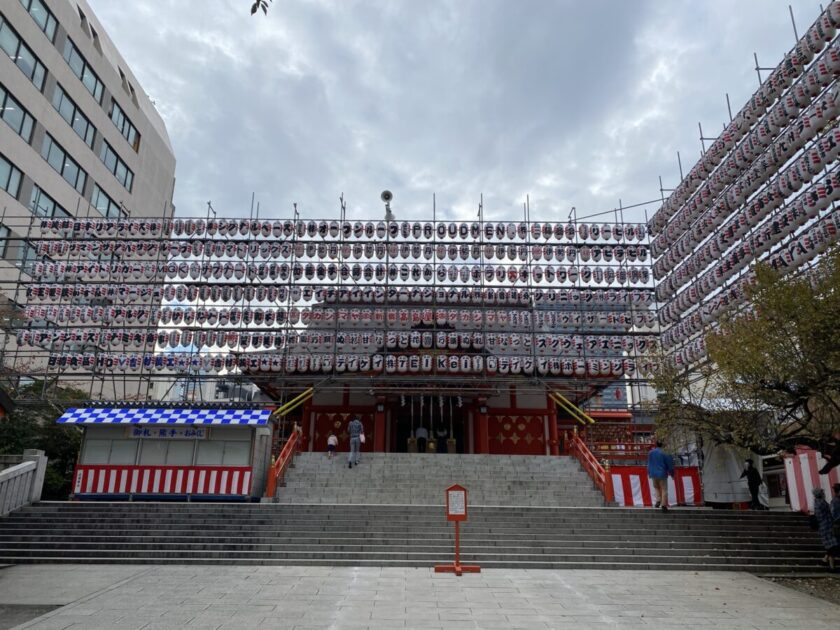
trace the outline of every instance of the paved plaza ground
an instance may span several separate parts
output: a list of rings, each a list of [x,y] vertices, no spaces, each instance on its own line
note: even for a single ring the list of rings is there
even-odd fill
[[[341,629],[443,628],[447,629],[502,628],[699,628],[721,630],[732,628],[840,628],[840,607],[747,574],[730,572],[495,570],[459,577],[433,573],[432,569],[296,567],[36,565],[10,567],[0,570],[0,611],[31,612],[29,622],[0,614],[0,626],[39,629],[203,629],[292,628],[300,630]],[[50,606],[61,606],[42,615]]]

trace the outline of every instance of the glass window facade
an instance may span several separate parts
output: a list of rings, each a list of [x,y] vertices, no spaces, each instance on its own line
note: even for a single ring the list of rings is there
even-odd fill
[[[71,216],[67,211],[36,185],[34,185],[30,199],[29,207],[36,216],[47,218],[67,218]]]
[[[103,141],[100,153],[100,158],[105,165],[114,175],[117,180],[130,192],[133,185],[133,173],[126,165],[113,149],[107,142]]]
[[[20,251],[17,264],[22,267],[25,272],[31,275],[34,265],[39,259],[39,257],[36,249],[30,242],[23,242]]]
[[[50,41],[54,43],[57,21],[55,17],[42,0],[20,0],[21,5],[27,10],[34,21]]]
[[[18,169],[2,155],[0,155],[0,187],[16,199],[19,193],[22,176],[20,170]]]
[[[139,151],[140,139],[140,135],[134,126],[125,114],[116,101],[112,99],[110,116],[112,121],[117,128],[130,145],[135,152]]]
[[[31,81],[39,91],[43,90],[46,73],[44,66],[31,50],[21,39],[17,33],[0,14],[0,47],[18,67]]]
[[[10,93],[0,83],[0,117],[19,135],[29,144],[34,126],[34,119]]]
[[[5,257],[8,246],[10,232],[9,228],[3,225],[0,225],[0,257]]]
[[[56,83],[52,104],[62,117],[73,129],[76,133],[89,147],[93,148],[96,132],[95,128],[90,121],[81,111],[75,103],[66,93],[60,84]]]
[[[76,161],[71,158],[61,146],[57,144],[49,134],[45,134],[41,152],[42,157],[79,193],[83,193],[85,184],[87,179],[87,174],[79,165]]]
[[[94,184],[92,197],[91,201],[93,206],[106,218],[127,218],[128,214],[101,189],[98,185]]]
[[[70,38],[66,40],[64,51],[64,58],[71,69],[98,103],[101,104],[104,88],[102,83],[98,77],[86,61]]]

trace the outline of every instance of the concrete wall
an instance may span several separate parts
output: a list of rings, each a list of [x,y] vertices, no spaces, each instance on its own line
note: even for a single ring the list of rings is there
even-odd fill
[[[26,302],[25,292],[16,287],[21,274],[18,262],[23,252],[23,239],[38,239],[40,219],[35,218],[29,208],[33,187],[38,186],[73,217],[101,216],[91,204],[94,183],[133,217],[159,217],[173,213],[175,158],[163,120],[85,0],[58,0],[46,3],[59,23],[53,43],[47,38],[19,1],[3,2],[2,15],[47,69],[43,90],[39,90],[5,53],[0,54],[0,80],[7,92],[20,102],[36,122],[29,144],[4,122],[0,120],[0,153],[22,173],[22,183],[17,198],[0,189],[0,223],[11,231],[4,254],[0,259],[0,299],[0,310],[9,311],[9,300],[19,305]],[[82,192],[78,192],[41,157],[42,142],[47,132],[86,171],[88,180]],[[53,107],[52,100],[56,84],[60,86],[97,130],[93,148],[87,145]],[[98,103],[73,72],[63,57],[64,45],[69,37],[104,85],[102,103]],[[146,398],[147,379],[132,378],[127,381],[108,379],[94,386],[96,397],[124,399]],[[135,176],[130,192],[114,176],[98,156],[103,141],[107,141]],[[139,148],[136,152],[109,118],[113,98],[140,134]],[[14,371],[43,375],[45,352],[29,349],[24,359],[14,366]],[[15,350],[13,341],[2,339],[5,363]],[[85,391],[90,388],[89,381],[79,383]]]

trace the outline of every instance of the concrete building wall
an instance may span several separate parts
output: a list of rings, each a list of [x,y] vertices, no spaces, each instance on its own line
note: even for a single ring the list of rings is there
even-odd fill
[[[19,39],[44,67],[44,81],[33,82],[0,45],[0,86],[35,120],[31,135],[22,138],[5,120],[0,120],[0,155],[20,172],[20,184],[12,191],[0,190],[0,290],[4,315],[25,304],[25,292],[16,288],[19,276],[26,273],[25,256],[30,263],[35,257],[26,242],[38,239],[40,218],[31,207],[33,189],[44,192],[70,216],[99,218],[106,215],[95,206],[95,186],[111,199],[113,215],[133,218],[171,216],[173,212],[175,157],[163,120],[85,0],[7,0],[0,5],[0,44]],[[46,136],[50,136],[87,175],[85,185],[75,188],[41,156]],[[52,104],[59,88],[96,130],[89,146]],[[65,46],[69,39],[102,85],[95,98],[65,59]],[[105,398],[145,397],[145,379],[119,380],[93,388]],[[129,187],[119,180],[100,157],[105,142],[134,176]],[[110,115],[116,103],[139,135],[139,143],[127,140]],[[30,352],[14,370],[40,372],[47,353]],[[32,14],[43,20],[46,7],[56,24],[46,35]],[[5,335],[2,344],[5,364],[14,353],[14,340]]]

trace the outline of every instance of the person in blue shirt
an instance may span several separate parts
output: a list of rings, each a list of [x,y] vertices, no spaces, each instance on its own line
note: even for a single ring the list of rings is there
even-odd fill
[[[674,467],[673,458],[662,449],[663,444],[661,440],[657,440],[656,445],[649,453],[648,458],[648,476],[652,482],[656,496],[656,502],[655,507],[661,507],[663,512],[668,511],[668,487],[667,480],[668,476],[673,476],[674,472]]]

